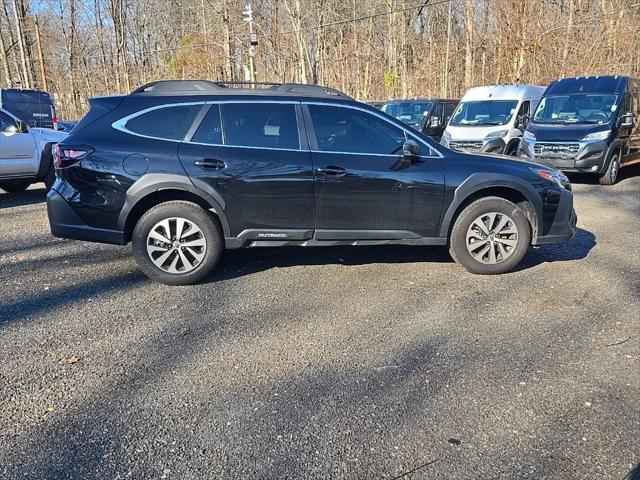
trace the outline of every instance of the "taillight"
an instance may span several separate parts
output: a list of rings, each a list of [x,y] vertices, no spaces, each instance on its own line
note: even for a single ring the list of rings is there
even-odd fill
[[[55,145],[54,160],[54,164],[56,168],[63,168],[68,166],[89,156],[94,150],[90,147],[84,146],[74,147],[57,144]]]
[[[58,126],[57,119],[54,115],[54,117],[52,117],[52,121],[53,127],[54,130],[58,130]]]

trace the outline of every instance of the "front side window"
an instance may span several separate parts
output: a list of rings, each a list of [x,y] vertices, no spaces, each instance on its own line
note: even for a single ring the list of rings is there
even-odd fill
[[[293,104],[262,103],[232,103],[221,105],[221,114],[224,133],[225,145],[245,147],[252,147],[286,149],[299,149],[300,145],[295,107]]]
[[[401,153],[406,138],[403,130],[372,114],[350,108],[316,105],[309,105],[310,110],[319,150],[326,152],[362,153],[394,155]]]
[[[455,112],[451,120],[451,125],[470,126],[486,126],[505,125],[510,121],[518,104],[518,100],[487,100],[483,101],[475,101],[461,102]]]
[[[544,97],[540,102],[533,117],[533,123],[572,124],[578,123],[595,124],[608,123],[611,119],[617,109],[617,95],[588,94],[572,94],[568,95],[556,95]]]
[[[182,140],[191,126],[194,120],[196,115],[202,107],[201,103],[191,105],[178,105],[158,108],[134,117],[128,120],[125,125],[126,129],[134,133],[144,136],[161,139],[176,140]]]
[[[9,127],[15,126],[15,120],[9,115],[4,112],[0,111],[0,132],[4,132],[8,131]]]

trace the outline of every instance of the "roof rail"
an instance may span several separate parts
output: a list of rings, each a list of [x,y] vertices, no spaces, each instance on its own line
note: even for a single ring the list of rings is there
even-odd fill
[[[246,89],[250,88],[257,93],[259,92],[274,91],[293,94],[316,96],[332,96],[344,98],[350,98],[346,94],[334,89],[313,84],[282,83],[272,82],[221,81],[195,80],[161,80],[146,84],[134,90],[131,94],[141,94],[145,93],[162,94],[205,94],[226,93],[231,93],[228,87],[232,86]]]
[[[216,92],[223,87],[213,82],[205,80],[162,80],[146,84],[134,90],[131,94],[148,93],[146,92],[161,93],[193,93],[198,92],[207,93]]]

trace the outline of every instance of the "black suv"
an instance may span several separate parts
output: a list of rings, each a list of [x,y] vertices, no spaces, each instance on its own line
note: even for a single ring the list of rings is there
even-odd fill
[[[402,122],[331,89],[307,85],[285,84],[262,88],[235,88],[207,81],[163,81],[146,85],[125,96],[92,98],[90,110],[65,140],[58,144],[55,161],[58,178],[47,198],[53,236],[118,244],[131,243],[138,266],[153,280],[175,285],[196,283],[212,271],[225,248],[296,245],[300,246],[381,244],[448,245],[454,259],[471,272],[484,274],[501,273],[516,267],[531,245],[567,241],[574,235],[576,221],[570,184],[562,173],[530,162],[451,152]]]

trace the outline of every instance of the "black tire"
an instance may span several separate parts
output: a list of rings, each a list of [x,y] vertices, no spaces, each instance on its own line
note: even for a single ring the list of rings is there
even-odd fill
[[[0,188],[8,192],[12,193],[16,193],[24,191],[32,184],[28,181],[15,181],[13,182],[6,182],[0,183]]]
[[[514,142],[507,146],[505,153],[505,155],[512,156],[517,156],[518,149],[519,145],[518,142]]]
[[[155,281],[169,285],[190,285],[198,282],[210,274],[217,264],[224,249],[224,240],[218,223],[213,216],[196,204],[184,201],[170,201],[158,205],[152,208],[141,217],[135,226],[132,237],[132,251],[137,264],[146,276]],[[205,240],[204,256],[194,269],[183,273],[171,273],[164,270],[155,264],[147,250],[147,242],[154,242],[149,237],[150,232],[159,222],[172,218],[182,218],[195,225],[201,231],[197,235]],[[167,257],[167,264],[179,256],[178,247],[184,252],[185,248],[174,245],[162,244],[162,248],[166,248],[165,253],[172,249],[176,251]],[[185,268],[185,263],[178,259],[176,266]],[[171,227],[175,228],[175,221],[171,220]],[[192,261],[194,256],[189,256]],[[160,266],[166,268],[165,264]]]
[[[527,252],[531,239],[531,226],[523,211],[515,204],[505,199],[498,197],[486,197],[475,201],[466,207],[459,215],[455,221],[450,238],[450,253],[454,260],[468,271],[477,274],[498,274],[508,272],[517,266]],[[486,237],[486,245],[495,252],[499,252],[496,256],[497,263],[485,263],[473,257],[467,246],[467,233],[471,228],[475,221],[485,215],[495,212],[500,215],[502,219],[505,215],[515,226],[517,234],[497,235],[491,229],[492,234]],[[507,240],[511,243],[515,242],[514,246],[503,246],[502,239]],[[498,247],[504,252],[508,249],[507,256],[503,258]],[[504,232],[511,230],[508,222],[503,229]],[[474,253],[481,253],[484,249],[484,244],[482,248],[478,249]],[[480,246],[485,240],[478,240]]]
[[[599,184],[608,186],[614,185],[618,178],[620,167],[620,150],[616,150],[610,153],[607,170],[599,177]]]

